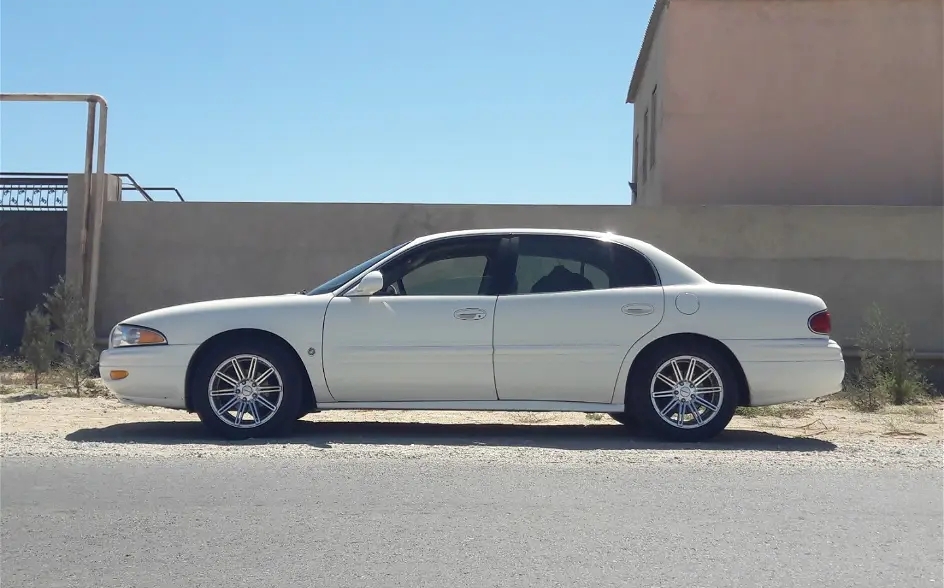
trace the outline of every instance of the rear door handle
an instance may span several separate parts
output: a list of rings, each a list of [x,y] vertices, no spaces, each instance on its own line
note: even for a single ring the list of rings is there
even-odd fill
[[[454,311],[454,317],[459,320],[480,320],[486,317],[487,312],[483,309],[477,308],[465,308]]]
[[[654,312],[654,306],[646,303],[630,303],[625,305],[620,309],[624,314],[632,316],[641,316],[648,315]]]

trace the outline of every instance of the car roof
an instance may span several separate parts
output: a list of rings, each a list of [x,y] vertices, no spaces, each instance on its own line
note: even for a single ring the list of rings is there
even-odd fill
[[[506,228],[476,229],[468,229],[442,232],[425,235],[416,239],[416,243],[450,237],[501,234],[530,234],[589,237],[589,238],[618,240],[630,243],[638,243],[642,245],[649,245],[643,242],[610,232],[570,229],[534,228],[508,227]]]
[[[470,229],[442,232],[425,235],[414,240],[415,244],[452,237],[483,235],[518,234],[527,234],[559,236],[573,236],[620,242],[647,254],[654,250],[659,251],[656,247],[646,242],[610,232],[572,229],[530,228],[525,228],[507,227],[509,228]]]

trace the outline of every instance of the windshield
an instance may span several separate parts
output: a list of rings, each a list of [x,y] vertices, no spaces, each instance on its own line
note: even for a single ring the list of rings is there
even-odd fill
[[[358,275],[387,256],[398,250],[410,242],[404,242],[369,259],[324,283],[303,293],[310,295],[316,295],[328,293],[333,291]]]

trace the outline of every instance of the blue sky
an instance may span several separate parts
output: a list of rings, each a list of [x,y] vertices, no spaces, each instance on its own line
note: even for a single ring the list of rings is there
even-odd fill
[[[2,0],[0,12],[0,88],[4,92],[57,92],[100,93],[110,102],[106,171],[130,173],[143,185],[176,185],[188,200],[627,204],[632,150],[632,107],[623,101],[651,7],[649,0],[589,0],[581,2],[522,0],[271,0],[267,1]],[[4,171],[81,171],[84,160],[85,104],[28,104],[3,102],[0,108],[0,167]]]

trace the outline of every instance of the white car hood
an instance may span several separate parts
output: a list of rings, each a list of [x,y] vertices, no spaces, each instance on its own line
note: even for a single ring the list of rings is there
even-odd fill
[[[245,297],[204,301],[171,306],[137,314],[120,322],[155,329],[166,335],[169,344],[199,344],[218,333],[235,329],[257,329],[271,331],[274,327],[309,317],[314,321],[323,314],[332,294],[319,295],[286,294],[282,295]],[[320,321],[317,329],[320,336]]]

